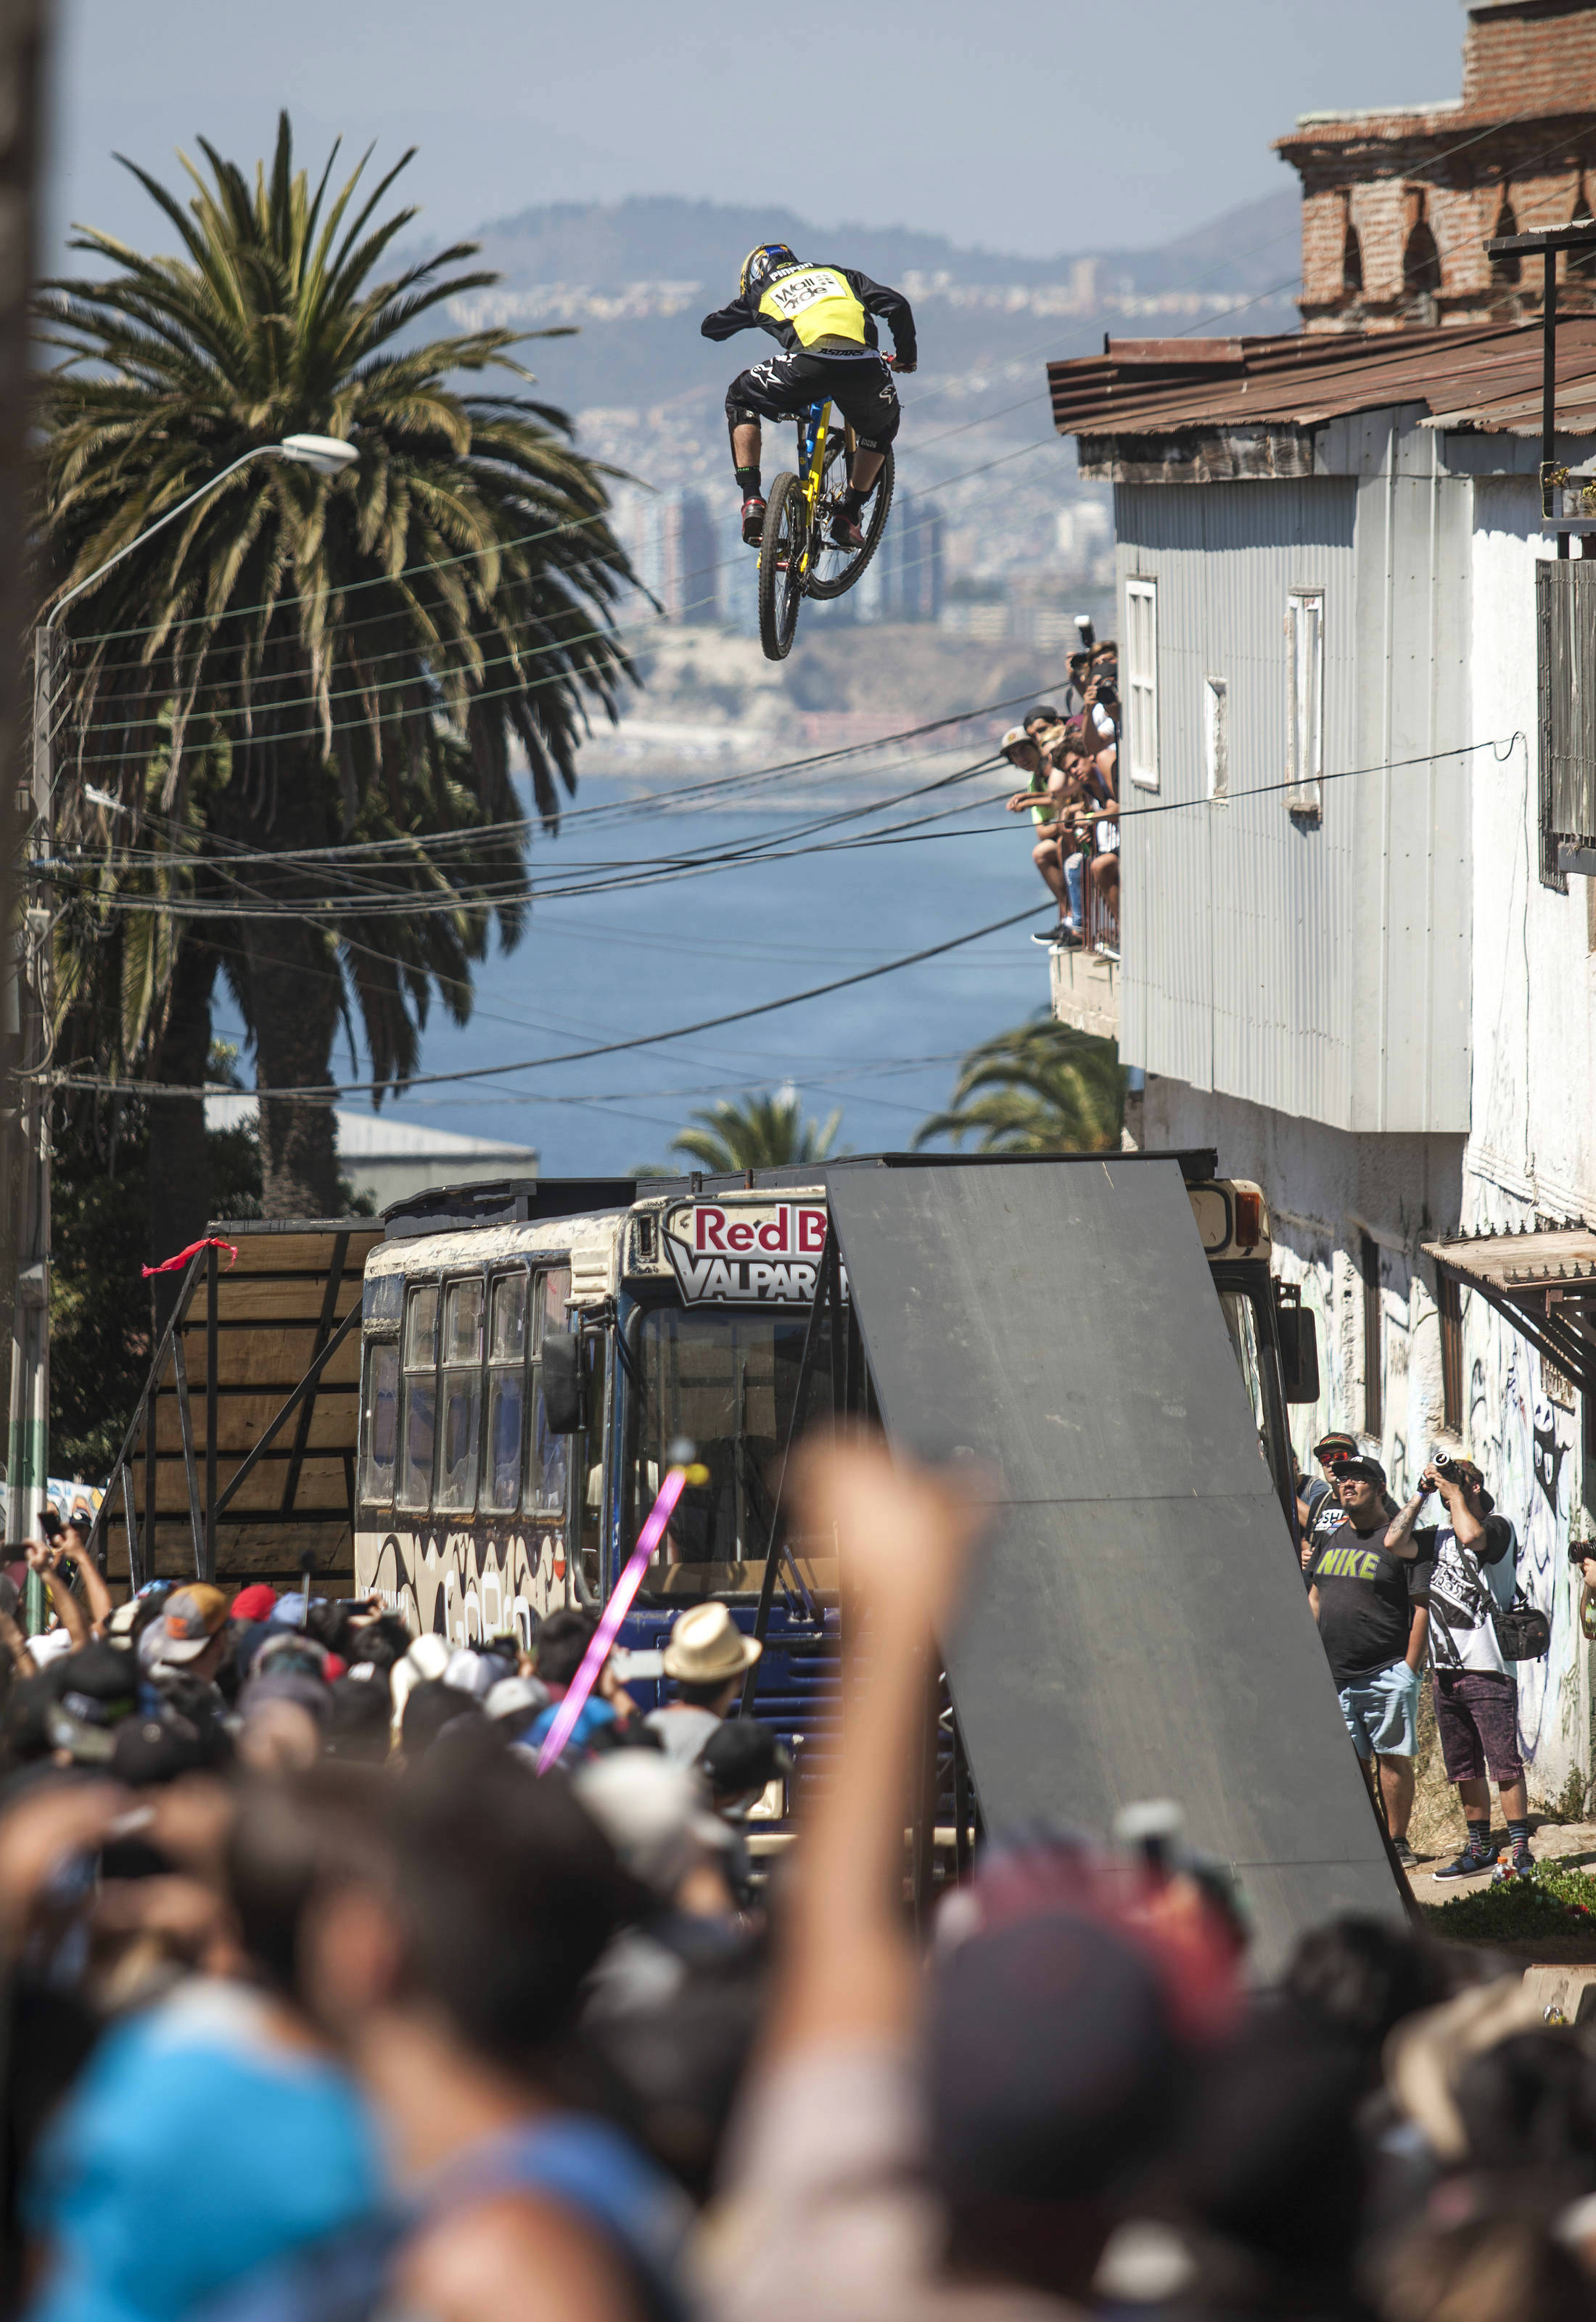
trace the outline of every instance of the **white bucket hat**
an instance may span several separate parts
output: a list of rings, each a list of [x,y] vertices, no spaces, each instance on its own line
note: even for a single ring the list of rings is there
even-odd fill
[[[713,1602],[691,1607],[675,1622],[661,1659],[664,1674],[676,1681],[697,1685],[726,1682],[743,1674],[762,1657],[762,1645],[741,1633],[723,1604]]]

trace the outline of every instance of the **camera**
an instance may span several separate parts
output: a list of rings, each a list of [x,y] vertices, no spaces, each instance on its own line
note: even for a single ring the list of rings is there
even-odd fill
[[[1460,1462],[1445,1449],[1436,1449],[1432,1454],[1430,1464],[1439,1476],[1451,1480],[1459,1474]],[[1428,1496],[1436,1491],[1437,1485],[1433,1480],[1421,1482],[1419,1491],[1421,1496]]]
[[[1578,1572],[1587,1559],[1596,1560],[1596,1540],[1570,1540],[1567,1550],[1567,1559],[1570,1566]]]
[[[1094,622],[1090,615],[1079,614],[1074,617],[1074,623],[1080,637],[1081,647],[1089,652],[1096,644]]]
[[[51,1506],[47,1504],[39,1511],[39,1523],[45,1539],[53,1545],[64,1528],[61,1521]]]

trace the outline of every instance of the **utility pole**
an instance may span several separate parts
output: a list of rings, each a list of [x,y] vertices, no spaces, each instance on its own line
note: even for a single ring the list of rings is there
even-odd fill
[[[48,1282],[30,1270],[34,1255],[47,1263],[49,1239],[48,1175],[40,1185],[33,1156],[42,1152],[48,1170],[48,1100],[40,1080],[17,1078],[43,1061],[48,1017],[33,1015],[40,993],[33,965],[48,948],[48,930],[32,919],[33,895],[23,867],[39,835],[37,757],[31,783],[24,769],[26,719],[21,647],[29,620],[32,577],[28,556],[28,433],[33,400],[28,310],[34,279],[43,68],[50,13],[49,0],[0,0],[0,214],[6,219],[5,265],[0,269],[0,1334],[5,1294],[15,1296],[26,1269],[28,1294],[47,1295]],[[26,1536],[33,1510],[22,1495],[45,1475],[48,1373],[31,1378],[23,1412],[39,1419],[38,1428],[22,1427],[14,1383],[7,1473],[11,1540]],[[30,1627],[43,1625],[42,1587],[29,1576]],[[40,1345],[48,1312],[28,1311],[31,1344]],[[14,1357],[24,1303],[16,1297],[13,1327]]]
[[[16,966],[18,1011],[15,1248],[7,1469],[12,1540],[30,1536],[48,1480],[50,1391],[50,1111],[48,1072],[50,1045],[50,909],[47,891],[34,878],[24,885]],[[30,803],[24,842],[29,859],[49,859],[53,828],[53,746],[55,632],[41,627],[35,632],[33,745]],[[24,1606],[28,1633],[36,1633],[45,1623],[44,1588],[38,1575],[29,1572]]]

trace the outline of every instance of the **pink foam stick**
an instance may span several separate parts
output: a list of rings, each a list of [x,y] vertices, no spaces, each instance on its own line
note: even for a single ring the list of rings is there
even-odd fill
[[[560,1758],[625,1620],[687,1480],[685,1467],[670,1467],[633,1552],[613,1592],[591,1642],[562,1701],[540,1751],[536,1770],[541,1777]]]

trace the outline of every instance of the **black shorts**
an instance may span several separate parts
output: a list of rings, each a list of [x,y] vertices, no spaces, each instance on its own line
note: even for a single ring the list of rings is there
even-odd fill
[[[891,372],[880,355],[831,356],[801,351],[780,352],[739,374],[726,392],[728,424],[795,418],[811,405],[829,398],[853,429],[862,448],[884,451],[897,434],[901,412]]]

